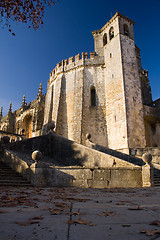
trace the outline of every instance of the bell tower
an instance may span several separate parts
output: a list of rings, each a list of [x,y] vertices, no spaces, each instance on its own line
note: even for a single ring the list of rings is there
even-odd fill
[[[139,147],[145,147],[146,144],[145,139],[145,135],[141,89],[140,79],[136,54],[136,47],[135,45],[133,28],[134,22],[126,17],[119,13],[116,13],[106,25],[100,30],[93,32],[95,43],[95,50],[98,55],[104,56],[105,76],[105,87],[106,109],[107,134],[108,136],[108,147],[115,149],[121,149]]]

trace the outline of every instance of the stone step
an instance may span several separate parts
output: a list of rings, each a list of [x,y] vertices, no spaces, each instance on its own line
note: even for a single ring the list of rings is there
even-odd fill
[[[9,176],[13,178],[13,177],[18,178],[24,178],[20,175],[15,173],[7,174],[9,173],[5,174],[7,173],[2,173],[1,172],[0,177],[8,177]]]
[[[6,171],[8,170],[4,171],[0,171],[0,175],[4,175],[9,174],[7,173],[13,174],[17,176],[21,175],[20,174],[12,170]]]
[[[9,176],[11,175],[5,176],[1,176],[0,174],[0,180],[12,180],[16,179],[20,181],[21,179],[23,182],[24,179],[20,176]]]
[[[31,186],[31,184],[27,181],[20,181],[16,180],[18,181],[14,180],[0,180],[0,185],[3,186]]]
[[[23,187],[31,187],[33,186],[29,183],[16,183],[12,182],[6,183],[8,182],[2,183],[0,181],[0,186],[10,186]]]
[[[154,181],[154,184],[160,184],[160,181]]]
[[[160,179],[154,179],[154,182],[160,182]]]
[[[31,186],[31,183],[24,179],[23,176],[22,176],[18,173],[12,169],[3,162],[0,159],[0,185],[3,186]]]
[[[160,176],[158,175],[154,175],[154,186],[160,186]]]
[[[20,181],[17,179],[13,179],[15,180],[11,182],[18,183],[18,182],[21,183],[30,183],[26,180],[20,180]],[[3,182],[9,183],[10,182],[9,178],[8,180],[4,179],[6,180],[0,180],[1,183],[5,183]]]

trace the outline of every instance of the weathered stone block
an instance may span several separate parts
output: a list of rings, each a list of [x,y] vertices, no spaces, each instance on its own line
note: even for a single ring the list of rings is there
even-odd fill
[[[127,169],[123,168],[125,169],[112,169],[111,172],[111,181],[109,183],[109,187],[112,188],[126,188],[130,187],[133,188],[138,187],[142,187],[142,177],[141,168],[139,169]]]
[[[111,176],[110,171],[112,170],[108,169],[94,169],[93,174],[93,179],[95,180],[99,179],[97,180],[105,180],[106,181],[107,179],[109,182],[111,177],[110,174]]]
[[[92,180],[88,180],[88,186],[91,188],[108,188],[109,184],[109,181],[105,180],[94,179]]]

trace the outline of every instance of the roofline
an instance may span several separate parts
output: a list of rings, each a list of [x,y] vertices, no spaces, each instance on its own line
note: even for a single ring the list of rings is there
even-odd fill
[[[113,20],[117,17],[120,17],[125,19],[126,20],[130,22],[134,25],[136,23],[134,21],[125,16],[118,12],[116,12],[116,14],[103,26],[100,30],[96,30],[92,31],[92,35],[93,34],[101,33]]]

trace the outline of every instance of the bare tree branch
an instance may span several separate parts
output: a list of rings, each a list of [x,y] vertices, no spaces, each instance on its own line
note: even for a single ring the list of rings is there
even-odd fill
[[[41,24],[43,24],[44,8],[47,4],[49,6],[54,4],[56,2],[52,0],[0,0],[0,20],[1,24],[3,22],[10,32],[12,32],[11,27],[11,23],[9,23],[13,21],[25,23],[29,23],[29,28],[38,29]],[[13,33],[12,33],[13,35],[15,34]]]

